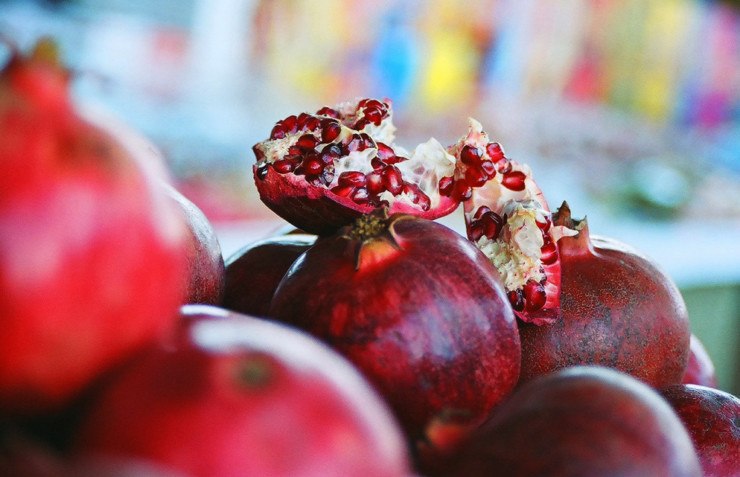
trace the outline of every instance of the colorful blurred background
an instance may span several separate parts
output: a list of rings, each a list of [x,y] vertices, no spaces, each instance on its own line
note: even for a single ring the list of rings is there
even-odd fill
[[[253,185],[251,145],[267,137],[273,124],[282,117],[363,96],[391,98],[401,143],[408,147],[431,136],[452,144],[466,129],[471,115],[519,161],[529,163],[553,208],[566,199],[577,217],[587,215],[593,233],[617,237],[656,259],[677,281],[686,299],[694,331],[706,345],[717,366],[721,387],[740,393],[740,153],[740,4],[729,1],[667,0],[91,0],[22,1],[0,0],[0,32],[3,38],[28,49],[39,36],[54,35],[76,74],[75,91],[81,102],[97,103],[111,110],[149,136],[164,152],[181,190],[211,218],[221,235],[226,255],[277,224],[273,215],[260,203]]]

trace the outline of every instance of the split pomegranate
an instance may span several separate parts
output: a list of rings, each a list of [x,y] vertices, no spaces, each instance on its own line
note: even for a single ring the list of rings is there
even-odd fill
[[[662,389],[661,394],[675,410],[687,429],[697,451],[705,477],[724,477],[740,475],[740,398],[726,392],[705,386],[679,384]]]
[[[317,236],[307,234],[291,233],[273,237],[250,244],[237,251],[226,259],[226,277],[225,292],[222,306],[234,311],[255,316],[268,317],[272,297],[281,279],[296,259],[315,242]]]
[[[690,352],[686,372],[681,384],[693,384],[711,387],[718,388],[718,382],[714,365],[711,358],[703,344],[696,335],[691,334],[690,339]]]
[[[154,344],[137,356],[107,384],[83,421],[73,454],[79,458],[135,458],[158,464],[192,477],[204,476],[211,477],[244,475],[286,477],[406,476],[410,473],[406,445],[399,428],[385,404],[355,368],[331,349],[308,335],[280,324],[245,316],[207,305],[189,305],[182,308],[183,330],[169,343]]]
[[[186,255],[187,263],[187,272],[184,276],[186,283],[187,293],[183,303],[220,305],[224,294],[225,282],[225,264],[218,238],[212,225],[200,208],[169,184],[163,183],[166,192],[173,200],[179,209],[187,226],[187,251]]]
[[[507,157],[499,143],[491,141],[479,122],[470,119],[469,133],[447,150],[458,159],[453,177],[442,178],[440,189],[463,203],[467,235],[490,259],[500,272],[510,301],[517,315],[521,320],[539,325],[552,323],[560,317],[560,262],[557,244],[561,236],[572,234],[566,227],[553,225],[549,207],[541,190],[534,180],[529,167]]]
[[[275,125],[268,140],[256,144],[253,149],[257,159],[254,169],[255,182],[262,201],[284,219],[308,233],[328,235],[362,215],[381,207],[388,207],[391,213],[404,212],[430,219],[446,216],[458,207],[459,202],[440,192],[440,179],[452,175],[456,161],[437,140],[431,139],[410,153],[394,143],[396,129],[392,121],[392,104],[389,100],[363,99],[341,104],[334,108],[323,107],[314,114],[303,113],[285,118]]]
[[[156,182],[164,178],[151,172],[164,170],[163,162],[149,142],[124,126],[75,107],[68,93],[68,74],[60,64],[53,44],[43,40],[29,57],[15,54],[0,73],[0,161],[4,167],[0,179],[0,387],[0,413],[22,414],[51,410],[68,402],[103,371],[127,356],[131,351],[168,329],[174,322],[183,297],[185,224]]]
[[[656,391],[630,376],[612,369],[593,366],[577,366],[530,382],[518,389],[462,447],[452,476],[478,477],[500,475],[509,477],[560,476],[578,477],[631,476],[698,477],[702,475],[699,462],[688,433],[675,413]]]
[[[469,425],[477,424],[514,388],[518,375],[520,356],[519,340],[514,317],[505,295],[497,272],[489,260],[471,242],[442,224],[405,214],[388,215],[383,209],[363,216],[333,236],[321,238],[296,261],[283,278],[273,297],[270,316],[308,331],[333,346],[360,368],[392,406],[411,440],[432,437],[424,433],[438,419],[447,415],[463,416]]]
[[[609,238],[590,235],[586,221],[577,221],[571,218],[569,207],[564,203],[554,215],[554,224],[577,230],[577,236],[563,237],[559,242],[562,271],[561,307],[563,318],[548,326],[536,326],[520,322],[522,353],[521,381],[525,382],[535,377],[577,364],[596,364],[614,368],[630,374],[657,388],[681,382],[686,371],[689,355],[690,329],[686,307],[678,288],[666,273],[653,262],[629,246]]]

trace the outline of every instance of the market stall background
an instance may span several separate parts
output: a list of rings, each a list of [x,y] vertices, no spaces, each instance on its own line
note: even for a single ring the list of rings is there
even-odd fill
[[[587,215],[592,232],[619,238],[656,259],[678,283],[688,304],[693,330],[706,345],[717,366],[721,388],[740,393],[740,141],[740,10],[736,3],[687,0],[414,0],[224,0],[136,1],[110,0],[30,1],[0,0],[0,34],[25,49],[43,35],[55,36],[75,73],[74,89],[80,101],[101,104],[147,134],[164,152],[182,192],[202,208],[218,229],[225,255],[282,225],[260,202],[253,185],[251,146],[267,136],[274,121],[286,115],[366,95],[391,98],[402,143],[411,145],[432,136],[450,144],[465,130],[468,116],[474,117],[519,161],[529,163],[553,208],[566,199],[577,216]],[[455,215],[445,220],[454,226],[462,219]]]

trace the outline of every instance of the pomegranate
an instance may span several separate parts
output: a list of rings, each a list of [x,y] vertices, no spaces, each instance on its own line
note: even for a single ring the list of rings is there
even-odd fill
[[[674,412],[656,391],[630,376],[612,369],[594,366],[576,366],[532,381],[517,390],[472,437],[461,449],[454,472],[449,475],[470,477],[504,475],[511,477],[540,476],[598,477],[603,476],[673,476],[698,477],[702,475],[699,462],[688,433]]]
[[[686,371],[681,384],[693,384],[706,386],[714,388],[718,388],[718,382],[713,362],[706,349],[703,344],[696,335],[691,334],[690,339],[690,352]]]
[[[497,271],[480,250],[459,234],[439,223],[405,214],[388,215],[385,209],[363,216],[333,236],[320,238],[291,266],[273,295],[270,316],[308,331],[333,346],[360,368],[391,405],[412,442],[425,438],[425,429],[441,416],[452,414],[465,417],[467,423],[474,425],[486,417],[490,410],[511,391],[518,378],[520,355],[519,339],[514,317],[503,290]]]
[[[443,191],[463,202],[467,236],[490,258],[501,274],[509,298],[516,314],[521,320],[539,325],[552,323],[560,317],[560,264],[557,242],[563,235],[572,234],[566,227],[553,225],[550,210],[541,190],[534,180],[529,167],[507,157],[500,143],[491,141],[479,122],[471,119],[468,134],[447,150],[458,159],[453,177],[444,179],[440,186]]]
[[[390,100],[365,99],[322,108],[313,114],[304,113],[289,116],[277,122],[268,139],[255,145],[253,149],[257,160],[253,168],[256,186],[262,201],[277,214],[300,229],[313,234],[331,234],[361,215],[382,207],[389,207],[391,213],[404,212],[430,219],[441,217],[455,210],[460,202],[440,192],[440,179],[453,174],[456,161],[437,140],[431,139],[410,153],[394,143],[396,128],[392,121],[393,112]]]
[[[83,421],[72,454],[78,458],[134,458],[157,464],[192,477],[246,475],[299,477],[304,476],[404,476],[410,474],[406,446],[399,428],[385,404],[355,368],[335,352],[312,337],[288,327],[207,305],[189,305],[182,308],[183,329],[168,343],[156,343],[138,355],[107,384]]]
[[[727,477],[740,475],[740,398],[720,390],[704,386],[679,384],[664,388],[660,392],[677,413],[687,429],[697,451],[705,477]]]
[[[174,323],[184,293],[181,278],[185,272],[184,251],[185,225],[156,182],[163,178],[151,171],[164,171],[163,162],[148,142],[133,131],[75,107],[68,94],[68,75],[60,64],[53,45],[43,40],[29,56],[14,55],[0,73],[0,163],[4,164],[0,182],[0,404],[0,413],[29,414],[57,409],[72,399],[103,371],[124,358],[136,348],[164,332]]]
[[[222,306],[231,310],[255,316],[267,317],[274,292],[283,276],[297,258],[315,242],[317,236],[301,233],[291,233],[265,239],[248,245],[232,254],[226,261],[226,277],[225,292]]]
[[[612,239],[590,235],[586,221],[577,221],[571,218],[569,207],[564,203],[556,213],[554,223],[577,231],[577,235],[562,238],[559,243],[562,272],[561,307],[563,318],[549,326],[535,326],[525,323],[520,324],[522,351],[521,381],[525,382],[535,377],[577,364],[596,364],[614,368],[632,375],[657,388],[682,382],[688,362],[690,334],[687,312],[682,296],[673,281],[659,266],[629,246]]]
[[[220,305],[223,298],[225,286],[225,264],[218,238],[211,223],[200,208],[169,184],[162,183],[168,195],[172,198],[179,208],[187,225],[187,271],[185,275],[187,292],[184,303]]]

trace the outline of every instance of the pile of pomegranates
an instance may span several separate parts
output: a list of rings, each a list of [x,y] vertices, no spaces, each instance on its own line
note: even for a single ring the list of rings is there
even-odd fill
[[[210,220],[172,185],[165,163],[148,141],[124,125],[75,104],[68,93],[70,79],[51,42],[43,41],[28,55],[15,50],[0,76],[0,251],[0,475],[45,476],[335,476],[440,477],[490,475],[657,475],[674,476],[731,475],[738,470],[740,407],[738,398],[718,389],[710,356],[691,332],[686,308],[675,284],[658,265],[629,246],[591,233],[585,221],[573,218],[566,203],[553,213],[529,166],[514,159],[473,118],[455,143],[445,146],[433,138],[409,151],[396,143],[392,101],[366,98],[281,118],[255,147],[254,181],[263,203],[297,229],[248,244],[225,258]],[[462,207],[462,222],[452,229],[437,220]]]

